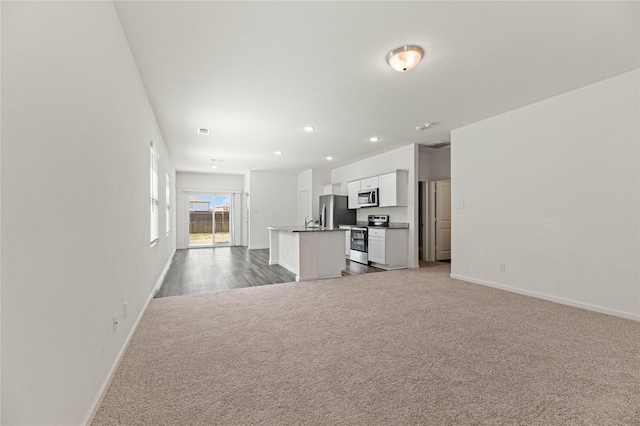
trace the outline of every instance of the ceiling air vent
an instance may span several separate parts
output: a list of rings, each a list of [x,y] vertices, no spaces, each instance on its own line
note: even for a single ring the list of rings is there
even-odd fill
[[[439,149],[445,147],[450,146],[451,143],[449,141],[439,140],[435,140],[435,141],[424,143],[423,146],[434,149]]]
[[[209,133],[209,129],[203,128],[198,128],[197,131],[198,134],[201,135],[208,135]]]

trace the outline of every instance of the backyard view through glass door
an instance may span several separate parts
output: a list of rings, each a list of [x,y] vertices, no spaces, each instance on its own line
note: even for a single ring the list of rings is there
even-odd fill
[[[189,197],[189,243],[190,247],[215,246],[228,246],[230,240],[229,236],[230,224],[230,197],[226,195],[208,195],[196,194]]]

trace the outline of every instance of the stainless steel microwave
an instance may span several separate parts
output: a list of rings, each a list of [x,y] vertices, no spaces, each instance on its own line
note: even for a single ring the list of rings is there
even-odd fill
[[[363,190],[358,192],[358,207],[374,207],[378,206],[378,187],[373,189]]]

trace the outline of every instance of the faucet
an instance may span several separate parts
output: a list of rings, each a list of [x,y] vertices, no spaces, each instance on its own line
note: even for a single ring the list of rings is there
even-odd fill
[[[304,221],[305,223],[304,227],[305,229],[306,230],[309,224],[314,222],[313,218],[309,220],[306,219],[310,216],[306,216]]]

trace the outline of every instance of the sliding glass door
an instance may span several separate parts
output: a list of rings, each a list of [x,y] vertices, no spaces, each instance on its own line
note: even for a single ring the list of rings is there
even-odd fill
[[[228,246],[230,241],[230,218],[231,208],[230,197],[226,195],[221,196],[217,194],[214,198],[214,242],[216,246]]]
[[[205,247],[228,246],[230,241],[229,237],[230,233],[231,208],[230,197],[226,195],[192,194],[189,197],[189,247]]]

